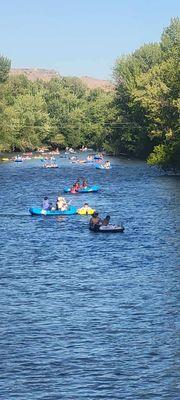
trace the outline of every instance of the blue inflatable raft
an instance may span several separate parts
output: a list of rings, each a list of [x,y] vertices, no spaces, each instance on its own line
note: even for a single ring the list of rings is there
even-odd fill
[[[100,155],[95,155],[94,158],[94,160],[103,160],[103,157],[99,156]]]
[[[96,169],[100,169],[107,170],[111,169],[111,166],[107,167],[105,167],[105,166],[101,164],[102,165],[96,164],[95,167]]]
[[[69,187],[65,187],[64,190],[65,193],[69,193],[73,194],[80,193],[85,193],[98,192],[100,188],[98,185],[93,185],[95,186],[90,186],[85,188],[81,188],[77,190],[76,191],[75,193],[71,193],[71,188]]]
[[[36,215],[53,216],[69,215],[73,215],[77,213],[77,208],[73,206],[70,206],[67,210],[63,211],[59,210],[52,211],[54,210],[45,210],[41,208],[39,208],[33,207],[29,209],[30,214],[32,215]]]

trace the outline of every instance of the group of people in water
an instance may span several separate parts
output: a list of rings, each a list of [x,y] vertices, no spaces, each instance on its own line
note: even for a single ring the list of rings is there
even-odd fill
[[[89,223],[89,228],[95,230],[99,230],[99,227],[102,226],[108,226],[110,222],[110,216],[108,215],[103,219],[100,218],[98,212],[95,211],[92,216]]]
[[[81,182],[79,178],[78,178],[72,186],[70,190],[70,193],[74,193],[78,192],[78,190],[87,188],[88,187],[88,183],[86,179],[83,179],[81,184]]]
[[[89,154],[86,159],[78,158],[77,155],[74,155],[68,158],[70,159],[72,163],[81,164],[87,163],[91,163],[96,166],[97,165],[99,164],[100,165],[104,168],[107,169],[109,169],[111,165],[109,160],[105,161],[104,160],[104,155],[101,153],[99,153],[95,155],[96,156]]]
[[[100,218],[98,212],[97,212],[91,208],[87,202],[77,211],[83,211],[84,214],[89,213],[87,212],[92,211],[92,216],[90,220],[89,225],[90,229],[97,230],[98,230],[100,226],[108,226],[110,222],[110,216],[108,215],[103,219]],[[68,203],[67,201],[64,197],[60,196],[58,196],[56,201],[55,206],[50,202],[47,196],[45,196],[43,200],[42,208],[47,211],[48,210],[56,211],[57,210],[64,211],[68,209],[69,208],[70,200]],[[70,193],[75,193],[79,191],[77,190],[83,189],[88,187],[88,183],[86,179],[84,178],[82,179],[78,178],[74,183],[70,189]]]
[[[47,211],[48,210],[53,210],[51,211],[59,210],[64,211],[68,209],[70,202],[67,202],[65,198],[60,196],[58,196],[56,202],[55,206],[50,202],[47,196],[45,196],[43,200],[42,208]]]
[[[47,196],[45,196],[43,200],[43,202],[42,206],[43,210],[48,211],[48,210],[53,211],[59,211],[57,210],[63,211],[67,210],[69,206],[70,202],[67,202],[65,198],[60,196],[58,196],[56,202],[55,206],[50,202]],[[84,211],[84,215],[85,214],[92,210],[88,203],[87,202],[77,211]]]
[[[71,201],[67,202],[65,198],[61,196],[58,196],[56,202],[55,206],[50,202],[47,196],[45,196],[43,200],[42,208],[47,211],[48,210],[54,210],[52,211],[59,210],[64,211],[68,209],[70,202]],[[79,191],[77,190],[83,189],[88,187],[88,183],[86,179],[83,178],[81,183],[81,179],[79,177],[72,186],[70,190],[70,193],[76,193]],[[90,208],[88,204],[89,203],[85,203],[82,209],[89,210]]]

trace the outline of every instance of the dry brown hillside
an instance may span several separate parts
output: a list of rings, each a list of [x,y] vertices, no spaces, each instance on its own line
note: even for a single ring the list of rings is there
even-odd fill
[[[33,68],[35,69],[23,68],[21,69],[11,69],[10,74],[11,75],[20,75],[22,74],[26,76],[29,80],[34,81],[40,79],[47,82],[56,77],[60,77],[60,74],[56,71],[55,70],[39,69]],[[86,86],[91,89],[100,88],[106,91],[110,91],[114,88],[110,81],[98,79],[86,76],[82,76],[84,77],[79,77]]]
[[[87,85],[87,87],[91,89],[100,88],[106,91],[111,91],[113,88],[113,86],[111,82],[110,81],[98,79],[86,76],[82,77],[80,77],[83,83]]]
[[[54,70],[39,69],[33,68],[35,69],[23,68],[21,69],[11,69],[10,74],[11,75],[25,75],[29,80],[34,81],[40,79],[47,82],[56,77],[60,77],[60,74]]]

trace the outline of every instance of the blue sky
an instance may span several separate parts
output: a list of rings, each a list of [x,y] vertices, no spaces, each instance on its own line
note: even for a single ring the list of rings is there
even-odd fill
[[[119,56],[132,51],[144,43],[158,41],[163,30],[170,22],[171,17],[180,15],[180,0],[149,0],[149,4],[146,0],[38,0],[4,0],[1,5],[0,12],[0,53],[12,59],[12,67],[17,68],[25,67],[55,69],[63,75],[90,76],[105,79],[110,79],[115,61]]]

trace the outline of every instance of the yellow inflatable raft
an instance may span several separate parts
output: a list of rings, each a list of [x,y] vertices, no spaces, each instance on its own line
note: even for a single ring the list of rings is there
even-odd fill
[[[79,215],[91,215],[96,211],[94,209],[90,209],[80,208],[82,209],[78,209],[77,212]]]

